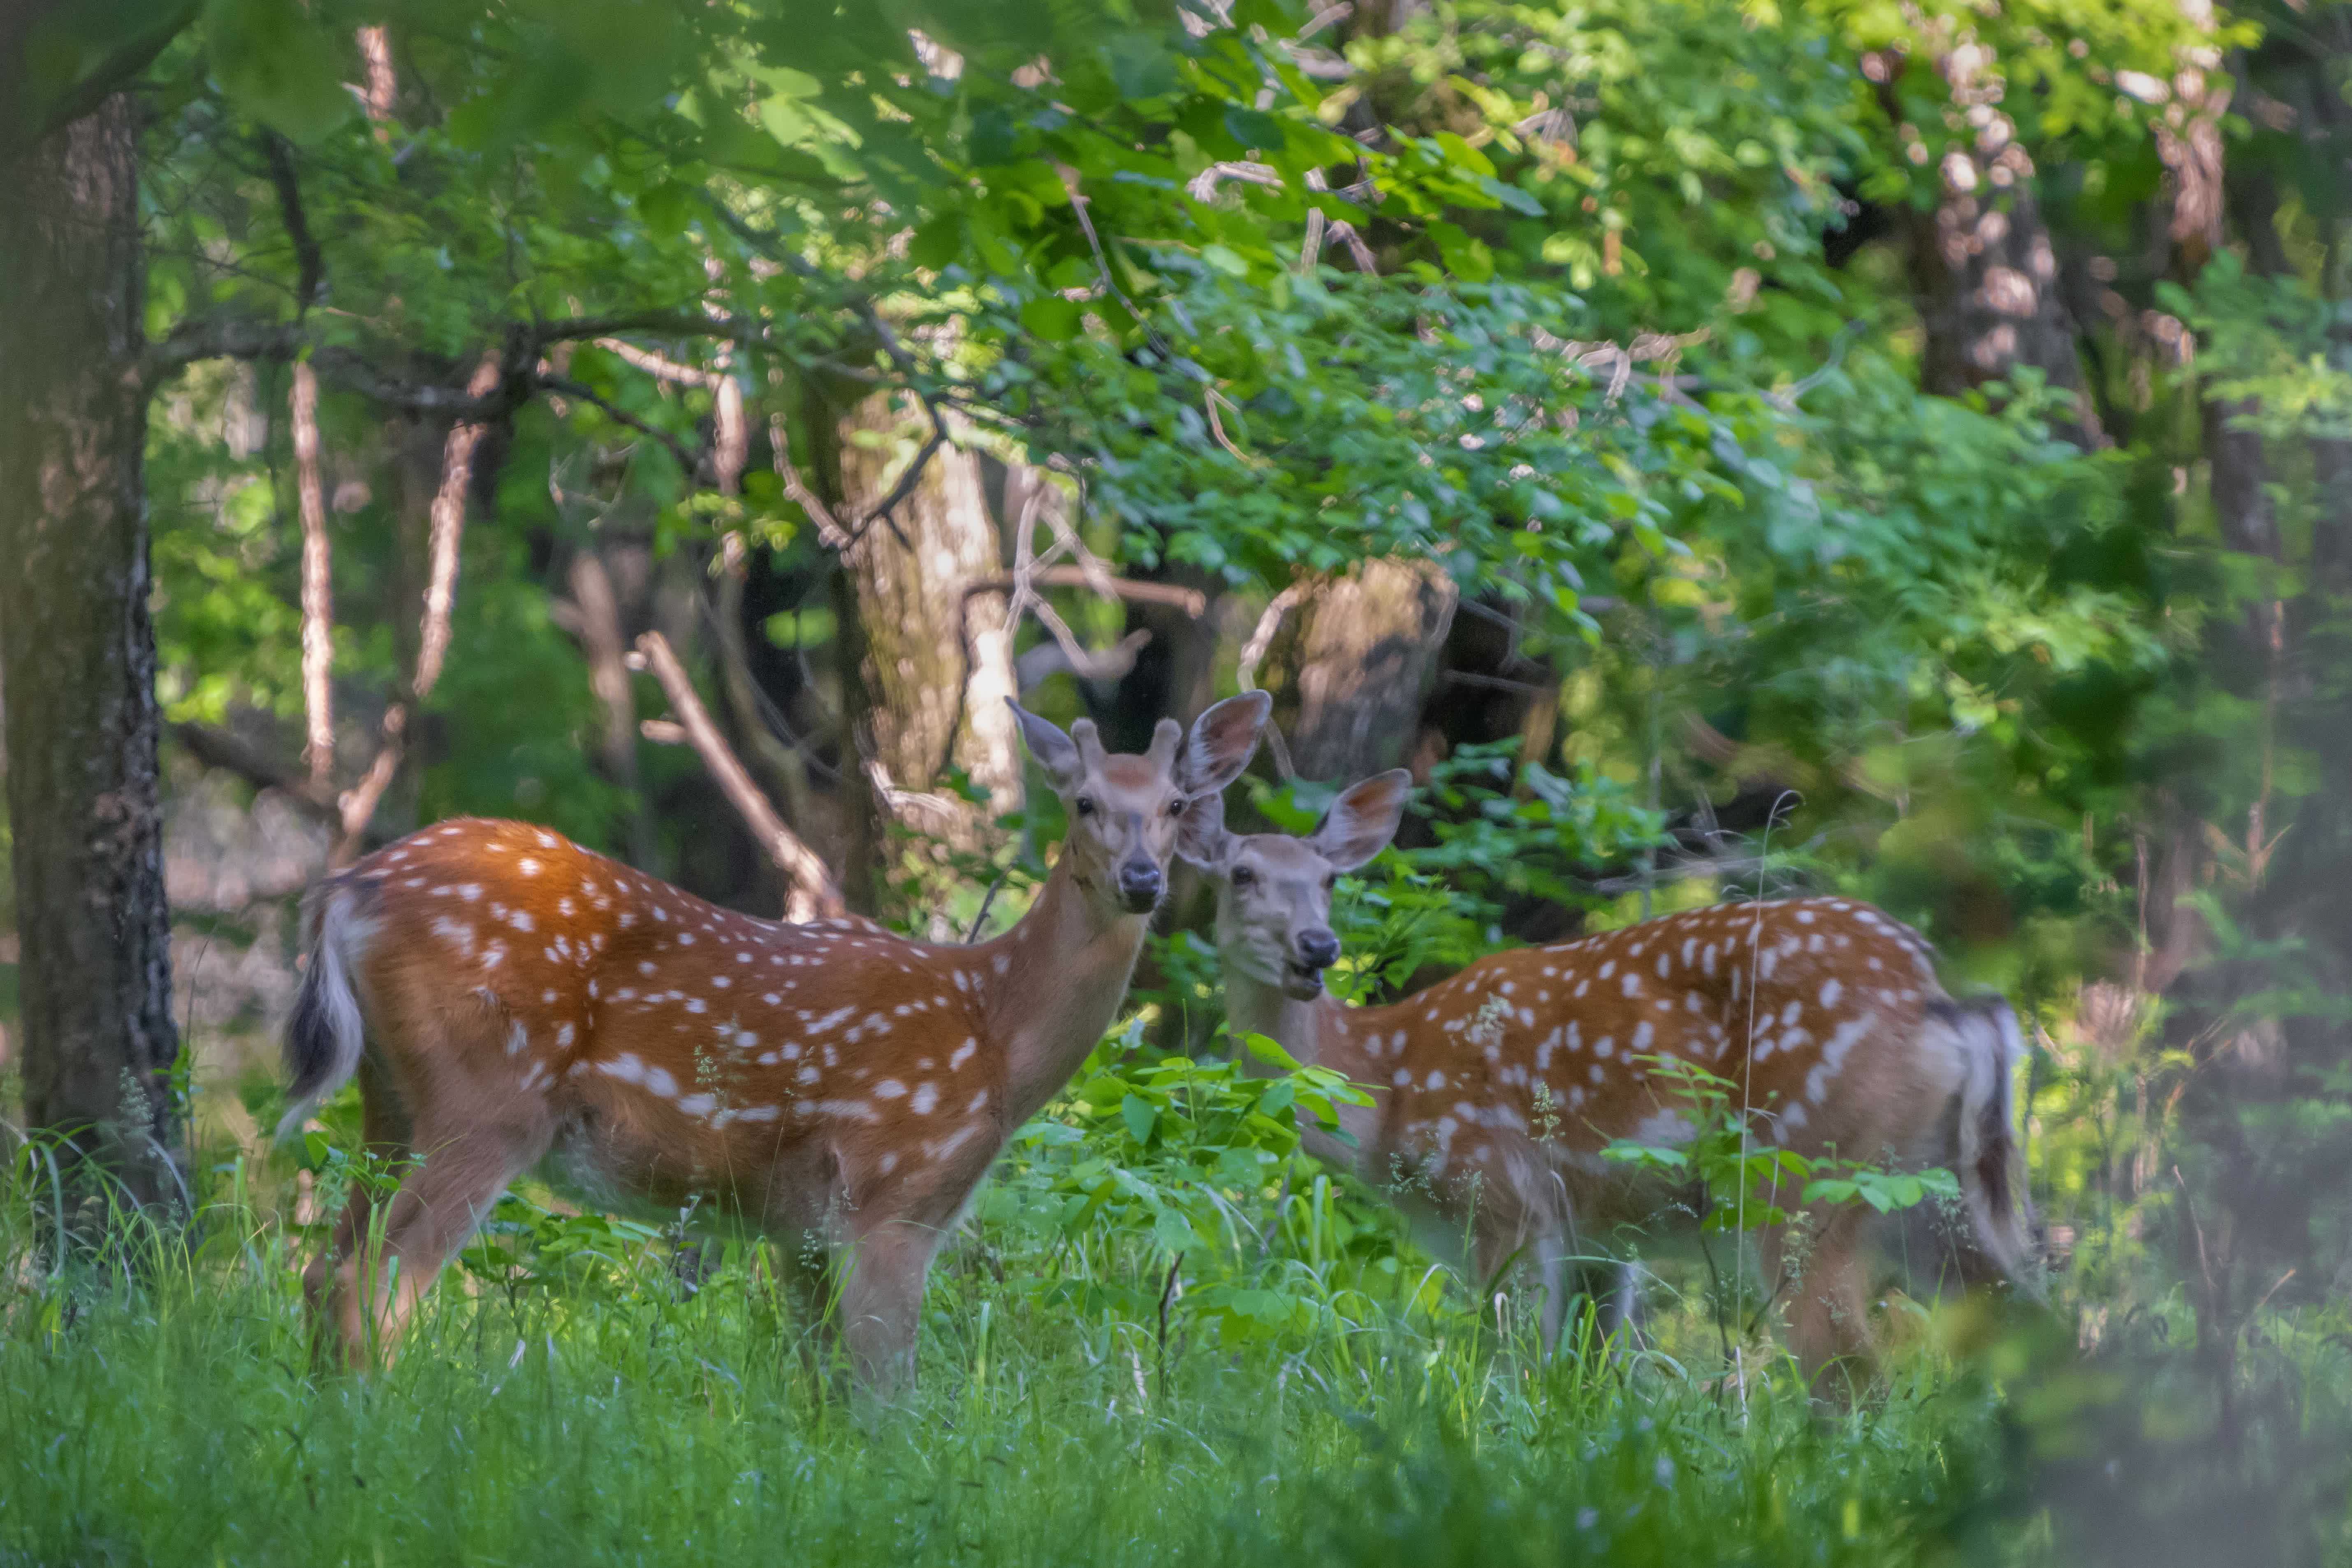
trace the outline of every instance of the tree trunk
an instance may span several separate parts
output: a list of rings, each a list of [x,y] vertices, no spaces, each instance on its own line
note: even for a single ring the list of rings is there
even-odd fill
[[[1293,689],[1282,705],[1292,764],[1303,778],[1345,784],[1405,761],[1419,733],[1422,710],[1457,603],[1458,590],[1442,568],[1428,561],[1377,560],[1318,585],[1294,612]]]
[[[145,393],[140,378],[143,300],[133,106],[119,94],[18,158],[8,173],[17,211],[0,231],[0,358],[12,405],[0,412],[0,521],[8,569],[0,573],[0,659],[5,659],[9,801],[21,941],[26,1116],[32,1126],[69,1139],[72,1158],[101,1161],[142,1205],[173,1196],[178,1121],[168,1081],[179,1047],[173,1019],[158,786],[158,719],[143,479]]]
[[[879,766],[883,805],[904,826],[961,850],[982,848],[991,840],[990,821],[1020,804],[1020,762],[1006,700],[1016,692],[1003,596],[981,594],[965,604],[966,585],[1002,574],[998,531],[988,510],[978,458],[950,444],[936,450],[892,518],[875,518],[842,555],[852,582],[864,647],[863,674],[870,711],[868,761]],[[856,403],[839,422],[840,516],[852,527],[891,492],[929,436],[929,420],[912,401],[883,393]],[[935,786],[950,766],[961,768],[987,799],[976,805]]]
[[[2074,394],[2074,418],[2055,422],[2059,435],[2083,447],[2105,445],[2095,411],[2085,393],[2074,322],[2062,300],[2056,255],[2032,189],[2033,163],[2015,138],[2013,122],[1999,107],[2006,89],[1990,47],[1964,37],[1938,55],[1936,67],[1969,135],[1945,142],[1937,163],[1940,198],[1933,211],[1904,207],[1908,265],[1925,336],[1921,384],[1927,392],[1953,396],[2032,366],[2053,385]],[[1893,83],[1901,65],[1891,56],[1865,58],[1864,72],[1880,84],[1881,103],[1917,157],[1936,145],[1903,119]]]

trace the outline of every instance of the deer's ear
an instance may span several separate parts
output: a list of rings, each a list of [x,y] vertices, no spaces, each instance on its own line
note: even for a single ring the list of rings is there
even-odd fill
[[[1016,700],[1006,699],[1015,717],[1026,749],[1037,761],[1056,793],[1067,794],[1076,789],[1083,779],[1085,769],[1078,744],[1056,725],[1024,709]]]
[[[1224,825],[1222,795],[1212,794],[1189,799],[1180,821],[1176,854],[1181,859],[1205,873],[1214,874],[1223,859],[1229,839]]]
[[[1253,691],[1222,700],[1202,713],[1192,724],[1175,781],[1189,795],[1202,796],[1219,794],[1238,778],[1253,756],[1271,710],[1271,697],[1264,691]]]
[[[1372,860],[1390,843],[1399,825],[1412,782],[1410,773],[1401,768],[1381,773],[1353,785],[1335,801],[1326,817],[1307,842],[1338,871],[1351,871]]]
[[[1179,750],[1184,740],[1183,727],[1174,720],[1163,717],[1156,725],[1152,740],[1146,755],[1157,772],[1164,776],[1174,777],[1173,771],[1179,758]]]

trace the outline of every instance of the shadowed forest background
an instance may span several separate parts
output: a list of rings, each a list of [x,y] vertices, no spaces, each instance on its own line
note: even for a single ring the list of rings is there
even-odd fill
[[[1320,1560],[2352,1561],[2352,29],[2339,0],[1053,1],[37,2],[0,20],[0,675],[9,822],[0,856],[0,1561],[744,1557],[1254,1562],[1287,1540]],[[937,942],[1003,930],[1027,904],[1062,825],[1024,767],[1003,698],[1140,751],[1160,717],[1268,689],[1279,734],[1230,804],[1236,826],[1305,830],[1340,785],[1401,765],[1419,786],[1396,847],[1342,890],[1343,992],[1398,997],[1486,953],[1729,898],[1830,889],[1874,901],[1937,943],[1951,989],[2000,989],[2029,1024],[2025,1142],[2054,1262],[2050,1312],[1996,1320],[1886,1299],[1892,1386],[1852,1414],[1816,1413],[1781,1366],[1737,1235],[1651,1268],[1637,1348],[1539,1360],[1517,1298],[1439,1271],[1378,1201],[1296,1152],[1292,1112],[1230,1068],[1203,887],[1179,875],[1118,1032],[1011,1152],[942,1262],[925,1324],[921,1416],[867,1432],[793,1376],[761,1260],[521,1193],[503,1204],[395,1372],[367,1386],[307,1381],[295,1272],[365,1163],[348,1093],[294,1147],[270,1147],[301,889],[367,848],[463,813],[537,821],[719,903],[765,916],[847,908]]]

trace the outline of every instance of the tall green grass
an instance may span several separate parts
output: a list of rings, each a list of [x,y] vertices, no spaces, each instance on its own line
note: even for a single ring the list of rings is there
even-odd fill
[[[510,1205],[495,1237],[427,1299],[396,1365],[373,1378],[314,1375],[300,1321],[299,1271],[312,1243],[241,1154],[215,1164],[196,1226],[54,1269],[37,1184],[11,1190],[0,1236],[0,1563],[976,1563],[1727,1562],[1882,1564],[1932,1557],[1971,1538],[1998,1498],[1997,1402],[1981,1379],[1918,1370],[1857,1414],[1823,1415],[1775,1368],[1751,1365],[1743,1387],[1685,1369],[1665,1353],[1541,1359],[1516,1314],[1477,1310],[1455,1290],[1438,1308],[1319,1319],[1307,1335],[1231,1342],[1204,1316],[1128,1310],[1163,1292],[1166,1260],[1145,1232],[1106,1231],[1048,1244],[983,1226],[946,1250],[927,1305],[919,1388],[899,1408],[865,1411],[811,1375],[757,1252],[737,1246],[694,1292],[680,1286],[668,1240],[648,1231]],[[1370,1300],[1335,1278],[1361,1260],[1308,1257],[1278,1238],[1264,1268],[1321,1276],[1332,1300]]]

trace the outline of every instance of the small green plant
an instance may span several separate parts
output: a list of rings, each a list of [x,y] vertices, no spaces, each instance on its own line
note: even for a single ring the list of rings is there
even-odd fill
[[[1748,1106],[1738,1083],[1677,1058],[1652,1055],[1635,1058],[1684,1105],[1688,1141],[1669,1145],[1625,1138],[1613,1141],[1601,1151],[1603,1157],[1622,1165],[1655,1172],[1672,1180],[1698,1183],[1704,1193],[1702,1226],[1715,1235],[1787,1223],[1791,1193],[1794,1207],[1861,1203],[1882,1214],[1914,1206],[1931,1198],[1958,1200],[1958,1181],[1949,1170],[1895,1171],[1834,1154],[1809,1156],[1778,1145],[1771,1137],[1772,1106]]]

